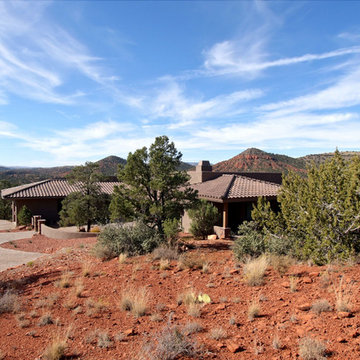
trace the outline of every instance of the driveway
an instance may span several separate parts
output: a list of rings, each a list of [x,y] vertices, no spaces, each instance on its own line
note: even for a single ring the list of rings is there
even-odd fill
[[[3,271],[11,267],[21,265],[34,260],[41,256],[43,256],[46,254],[39,253],[19,251],[15,250],[2,248],[0,246],[0,271]],[[34,233],[33,231],[24,231],[26,232],[0,233],[0,244],[6,242],[18,240],[18,239],[31,238]],[[0,226],[4,224],[4,220],[0,220]]]

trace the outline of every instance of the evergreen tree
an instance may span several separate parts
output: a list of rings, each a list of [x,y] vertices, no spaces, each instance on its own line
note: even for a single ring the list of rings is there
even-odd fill
[[[99,182],[102,176],[98,171],[98,164],[88,162],[83,166],[78,166],[74,168],[67,178],[70,184],[76,184],[80,187],[80,191],[69,194],[62,202],[62,209],[60,212],[60,224],[64,226],[74,224],[78,226],[86,224],[88,233],[90,230],[91,224],[95,222],[106,222],[109,216],[108,208],[110,201],[109,195],[102,193]]]
[[[118,176],[121,185],[115,187],[110,209],[112,219],[132,220],[139,219],[150,226],[155,228],[162,234],[164,234],[164,221],[167,219],[179,219],[184,210],[192,206],[196,198],[196,192],[187,186],[189,177],[185,171],[179,171],[178,169],[181,163],[182,154],[177,151],[173,142],[169,142],[169,139],[165,136],[161,136],[156,138],[154,143],[150,146],[149,150],[145,147],[137,150],[133,153],[129,153],[126,165],[120,168]]]
[[[18,213],[17,217],[19,225],[27,225],[31,224],[32,213],[28,207],[24,205],[20,210]]]
[[[2,199],[0,195],[0,219],[9,220],[11,219],[12,212],[11,209],[11,202],[8,200]],[[5,180],[1,180],[0,183],[0,192],[3,188],[4,189],[11,187],[12,185],[9,181]]]
[[[190,232],[196,237],[200,237],[204,239],[208,235],[212,234],[214,232],[213,227],[219,219],[219,213],[217,208],[209,202],[205,200],[201,199],[198,203],[198,205],[192,209],[189,210],[189,216],[192,220],[190,228]]]
[[[292,241],[298,256],[303,259],[312,259],[315,263],[323,264],[339,258],[346,258],[360,250],[360,199],[359,195],[360,185],[360,158],[356,157],[347,163],[337,150],[333,158],[317,167],[313,165],[308,171],[308,176],[303,178],[293,173],[288,174],[284,179],[278,199],[281,209],[281,214],[275,214],[260,201],[252,214],[254,219],[260,226],[264,232],[269,232],[278,236],[285,236]]]

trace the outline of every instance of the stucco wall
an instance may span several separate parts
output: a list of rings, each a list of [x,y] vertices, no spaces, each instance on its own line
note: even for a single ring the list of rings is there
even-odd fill
[[[97,233],[76,232],[70,232],[64,231],[57,229],[52,228],[43,224],[41,224],[41,234],[54,239],[77,239],[77,238],[81,239],[82,238],[95,237],[99,234]]]

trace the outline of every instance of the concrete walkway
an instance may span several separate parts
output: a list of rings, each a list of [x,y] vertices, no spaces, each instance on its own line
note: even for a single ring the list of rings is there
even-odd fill
[[[41,253],[27,252],[2,248],[0,246],[0,271],[3,271],[11,267],[21,265],[34,260],[41,256],[46,255]],[[12,232],[0,233],[0,244],[6,242],[13,241],[26,238],[31,238],[34,233],[33,231],[26,231],[22,232]],[[10,222],[4,220],[0,220],[0,230],[8,230],[12,228]]]
[[[7,220],[0,220],[0,230],[10,230],[15,228],[16,227],[15,223],[11,222]]]

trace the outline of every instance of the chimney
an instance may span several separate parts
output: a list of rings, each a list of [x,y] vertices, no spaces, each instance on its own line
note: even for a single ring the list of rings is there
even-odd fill
[[[219,174],[212,171],[212,166],[211,166],[209,161],[207,160],[201,160],[196,167],[196,171],[189,171],[190,177],[191,175],[190,184],[200,183],[209,180],[213,179],[219,176]]]

